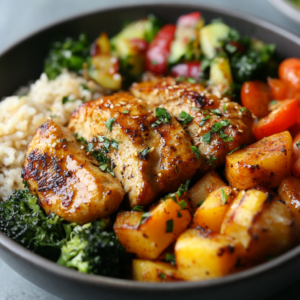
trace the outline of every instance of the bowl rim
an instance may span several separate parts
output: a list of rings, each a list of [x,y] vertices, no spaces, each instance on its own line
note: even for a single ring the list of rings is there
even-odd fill
[[[300,245],[297,246],[274,259],[244,271],[218,278],[203,281],[156,283],[148,283],[125,279],[113,278],[99,275],[83,274],[76,271],[59,265],[41,256],[36,254],[17,243],[0,231],[0,248],[14,256],[23,260],[46,273],[51,273],[59,277],[65,277],[75,282],[85,283],[94,286],[101,286],[104,288],[116,288],[127,290],[134,288],[139,291],[156,292],[197,289],[201,288],[206,289],[244,281],[260,274],[269,272],[280,267],[284,264],[293,260],[300,256]],[[151,3],[116,5],[112,5],[82,13],[75,14],[70,17],[64,18],[41,27],[22,37],[12,43],[0,52],[0,57],[11,51],[20,44],[50,28],[60,25],[79,18],[99,13],[112,12],[116,10],[135,8],[145,8],[158,7],[165,8],[170,7],[187,8],[192,10],[199,9],[205,9],[215,13],[222,13],[229,17],[233,17],[259,26],[276,33],[296,43],[300,48],[300,37],[273,23],[249,14],[223,7],[215,7],[214,5],[186,3],[188,4],[171,3],[162,1],[162,3]]]
[[[289,1],[285,0],[268,0],[278,11],[282,13],[290,19],[298,23],[300,23],[300,8],[298,7],[294,4]]]

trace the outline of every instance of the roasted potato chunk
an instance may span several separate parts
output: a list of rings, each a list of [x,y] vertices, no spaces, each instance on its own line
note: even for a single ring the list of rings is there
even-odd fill
[[[159,204],[154,209],[147,213],[133,211],[129,212],[120,212],[118,215],[114,225],[114,230],[120,241],[128,253],[136,253],[140,258],[147,259],[156,259],[162,251],[175,241],[180,234],[187,228],[191,220],[191,215],[187,199],[177,198],[177,203],[172,199],[170,198],[166,200],[161,200]]]
[[[290,176],[291,177],[284,178],[281,183],[278,189],[278,193],[281,198],[286,204],[290,209],[291,212],[295,219],[297,230],[300,236],[300,179]]]
[[[170,263],[145,260],[138,259],[134,259],[132,264],[133,272],[133,279],[138,281],[149,282],[166,282],[181,281],[183,280],[180,276],[178,271],[175,266],[171,265]]]
[[[177,267],[180,275],[183,279],[192,281],[201,280],[205,280],[223,276],[233,272],[238,263],[240,249],[243,247],[239,244],[236,244],[235,239],[231,237],[216,233],[210,233],[206,231],[198,229],[189,229],[178,237],[175,247],[175,252]]]
[[[287,206],[281,201],[279,197],[271,193],[268,194],[257,190],[249,190],[247,191],[241,191],[232,203],[230,208],[227,213],[221,227],[221,233],[232,237],[241,242],[246,250],[245,255],[246,262],[251,264],[261,262],[270,257],[278,255],[294,246],[296,238],[296,229],[294,224],[294,220]]]
[[[291,134],[287,131],[270,136],[255,143],[226,157],[226,177],[230,185],[239,189],[248,189],[260,185],[267,188],[273,188],[278,186],[283,178],[290,175],[291,171],[292,139]]]
[[[222,187],[210,193],[203,203],[196,211],[193,218],[192,223],[190,227],[194,228],[199,226],[205,229],[208,229],[214,232],[220,232],[222,222],[228,209],[230,204],[235,197],[236,193],[233,188],[229,187]]]
[[[220,177],[215,171],[211,171],[201,178],[193,187],[189,189],[188,194],[188,196],[191,201],[191,203],[193,211],[197,211],[196,210],[199,204],[200,203],[213,191],[219,188],[223,187],[227,186],[226,185]]]

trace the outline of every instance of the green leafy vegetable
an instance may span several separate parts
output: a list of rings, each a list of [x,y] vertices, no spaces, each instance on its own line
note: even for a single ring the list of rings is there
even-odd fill
[[[181,111],[181,114],[180,112],[179,117],[182,119],[180,120],[182,125],[184,125],[190,123],[191,123],[194,118],[190,115],[187,113],[183,111]]]
[[[62,103],[63,105],[69,102],[74,102],[77,100],[73,99],[75,100],[70,100],[68,96],[64,96],[62,100]]]
[[[178,204],[180,205],[181,209],[183,209],[187,207],[187,204],[185,200],[181,200]]]
[[[144,212],[143,207],[143,206],[136,205],[138,206],[134,206],[132,210],[135,211],[140,212]]]
[[[167,220],[166,223],[166,233],[170,233],[173,232],[174,223],[173,219],[169,219],[171,220]]]
[[[168,253],[167,252],[165,260],[168,262],[169,262],[173,265],[176,265],[175,256],[174,254]]]
[[[195,84],[197,82],[195,78],[191,77],[190,77],[186,79],[187,82],[193,84]]]
[[[246,147],[247,146],[243,144],[241,145],[240,145],[228,153],[227,155],[231,155],[232,153],[240,149],[242,149]]]
[[[218,109],[212,109],[211,112],[218,116],[221,116],[221,111]]]
[[[139,152],[139,158],[145,160],[147,157],[148,153],[149,153],[152,151],[148,148],[150,147],[146,147],[145,149]]]
[[[199,124],[199,126],[201,126],[202,127],[209,118],[210,120],[210,116],[208,115],[202,119]]]
[[[217,160],[217,158],[211,155],[209,158],[208,165],[215,167],[216,167],[215,163],[213,162]]]
[[[197,205],[197,207],[199,207],[204,203],[205,199],[201,200]]]
[[[106,123],[106,127],[108,128],[110,132],[112,131],[112,127],[115,121],[115,118],[109,118]]]
[[[225,192],[223,188],[221,190],[221,195],[222,203],[225,204],[226,204],[227,199],[228,197]]]
[[[156,116],[159,119],[150,126],[153,128],[154,128],[159,125],[163,123],[167,123],[170,124],[171,118],[171,116],[169,112],[164,108],[155,108]]]
[[[191,146],[191,149],[192,151],[195,155],[198,161],[199,161],[200,156],[200,152],[196,146]]]

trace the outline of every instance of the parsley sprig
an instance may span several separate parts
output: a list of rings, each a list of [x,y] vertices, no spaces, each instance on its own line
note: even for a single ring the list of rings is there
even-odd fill
[[[167,123],[170,124],[171,118],[171,114],[164,108],[155,108],[156,118],[157,116],[158,120],[154,122],[151,126],[153,128],[157,127],[158,126],[163,123]]]
[[[182,119],[180,120],[182,125],[188,124],[192,122],[194,118],[192,116],[187,113],[183,111],[181,111],[181,114],[180,112],[179,117]]]
[[[235,140],[231,137],[229,137],[226,133],[225,135],[222,129],[227,126],[231,124],[231,122],[227,120],[222,120],[221,122],[217,122],[213,124],[209,132],[205,133],[202,137],[202,141],[203,141],[209,144],[211,140],[211,137],[212,133],[217,133],[224,142],[229,142]]]

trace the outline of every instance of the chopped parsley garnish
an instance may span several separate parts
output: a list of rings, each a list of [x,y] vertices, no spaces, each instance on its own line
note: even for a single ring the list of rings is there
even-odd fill
[[[24,180],[22,180],[22,182],[24,186],[24,188],[28,188],[27,189],[29,188],[29,184]]]
[[[197,207],[199,207],[204,203],[205,199],[201,200],[197,205]]]
[[[71,140],[68,140],[64,138],[63,139],[59,139],[59,142],[63,143],[64,142],[71,142]]]
[[[222,128],[227,126],[231,124],[231,122],[227,120],[223,120],[219,123],[214,123],[212,126],[210,131],[206,133],[202,136],[202,141],[203,141],[209,144],[211,140],[211,133],[218,133],[221,139],[225,142],[229,142],[234,140],[233,138],[228,136],[228,135],[223,132]]]
[[[209,118],[210,120],[210,116],[208,115],[202,119],[199,124],[199,126],[201,126],[202,127]]]
[[[192,109],[196,111],[201,111],[201,108],[193,107],[189,107]]]
[[[218,109],[212,109],[211,112],[218,116],[221,116],[221,111]]]
[[[216,167],[215,163],[213,162],[217,160],[217,158],[213,156],[210,156],[209,158],[208,165],[211,166]]]
[[[83,144],[87,145],[88,144],[87,141],[84,137],[79,137],[78,133],[75,133],[73,134],[76,140],[83,143]]]
[[[180,120],[182,125],[188,124],[188,123],[192,122],[194,118],[190,115],[187,113],[183,111],[181,111],[181,114],[180,112],[179,117],[182,119]]]
[[[177,204],[180,205],[181,209],[185,209],[183,208],[187,207],[187,204],[185,200],[182,200]]]
[[[191,146],[191,149],[192,151],[195,155],[198,161],[199,161],[200,156],[200,152],[196,146]]]
[[[115,175],[113,171],[113,163],[112,163],[110,158],[105,155],[101,150],[92,150],[91,153],[99,163],[99,168],[103,171],[105,171],[109,173],[114,177],[115,177]]]
[[[219,135],[221,139],[225,142],[229,142],[235,140],[231,137],[230,137],[226,134],[224,134],[222,130],[220,130]]]
[[[178,172],[177,167],[177,165],[173,165],[176,173]]]
[[[112,127],[115,121],[115,118],[109,118],[106,123],[106,127],[108,128],[110,132],[112,131]]]
[[[297,148],[300,149],[300,140],[298,140],[298,142],[296,144]]]
[[[174,223],[173,219],[169,219],[171,220],[166,221],[166,233],[172,233],[173,231]]]
[[[140,223],[141,224],[144,222],[150,217],[151,213],[150,210],[149,212],[145,212],[143,213],[141,218]]]
[[[165,259],[166,261],[171,263],[172,265],[176,265],[175,256],[174,254],[168,253],[167,252]]]
[[[230,155],[234,152],[240,149],[242,149],[246,147],[247,146],[243,144],[241,145],[240,145],[228,153],[227,155]]]
[[[269,103],[270,105],[274,105],[278,103],[278,101],[276,100],[274,100]]]
[[[181,76],[177,78],[176,77],[176,82],[178,82],[179,83],[184,81],[185,79],[185,77],[183,75]]]
[[[50,115],[50,118],[53,119],[58,117],[56,114],[54,115]]]
[[[123,114],[129,114],[129,112],[130,111],[127,110],[123,111]]]
[[[181,185],[176,193],[171,193],[165,196],[163,199],[164,200],[170,199],[170,198],[177,203],[177,201],[176,194],[178,198],[182,197],[184,193],[188,191],[188,187],[190,183],[190,180],[187,180],[185,184],[181,184]]]
[[[102,149],[107,153],[111,152],[110,151],[109,148],[110,146],[115,149],[118,150],[118,147],[120,142],[119,142],[116,140],[112,139],[110,140],[106,137],[101,136],[97,136],[97,137],[99,141],[100,142],[104,142]]]
[[[187,82],[193,84],[195,84],[197,82],[195,78],[191,77],[190,77],[186,79]]]
[[[137,205],[138,206],[134,206],[132,210],[138,212],[145,212],[143,210],[143,206]]]
[[[163,279],[167,276],[163,273],[161,273],[160,276],[161,279]]]
[[[145,160],[149,152],[150,154],[151,150],[148,148],[150,147],[146,147],[145,149],[139,152],[139,158]]]
[[[179,218],[183,217],[181,216],[183,215],[179,212],[181,211],[178,211],[177,216]]]
[[[202,136],[202,141],[208,143],[209,144],[211,140],[211,132],[210,131],[206,133]]]
[[[227,199],[228,197],[225,192],[223,188],[221,190],[221,195],[222,203],[225,204],[226,204]]]
[[[223,112],[224,114],[227,110],[227,104],[225,102],[223,105]]]
[[[81,86],[83,89],[84,90],[89,90],[89,88],[85,85],[87,84],[82,83]]]
[[[69,102],[74,102],[77,100],[73,99],[75,100],[71,100],[70,101],[69,96],[64,96],[62,99],[62,103],[63,105]]]
[[[167,123],[170,124],[171,116],[171,114],[164,108],[155,108],[156,116],[159,119],[150,126],[153,128],[154,128],[159,125],[163,123]]]
[[[88,143],[87,148],[87,152],[91,152],[93,150],[94,144],[95,143]]]
[[[242,113],[247,111],[248,109],[246,107],[242,107],[241,109],[240,107],[240,112],[242,112]]]

